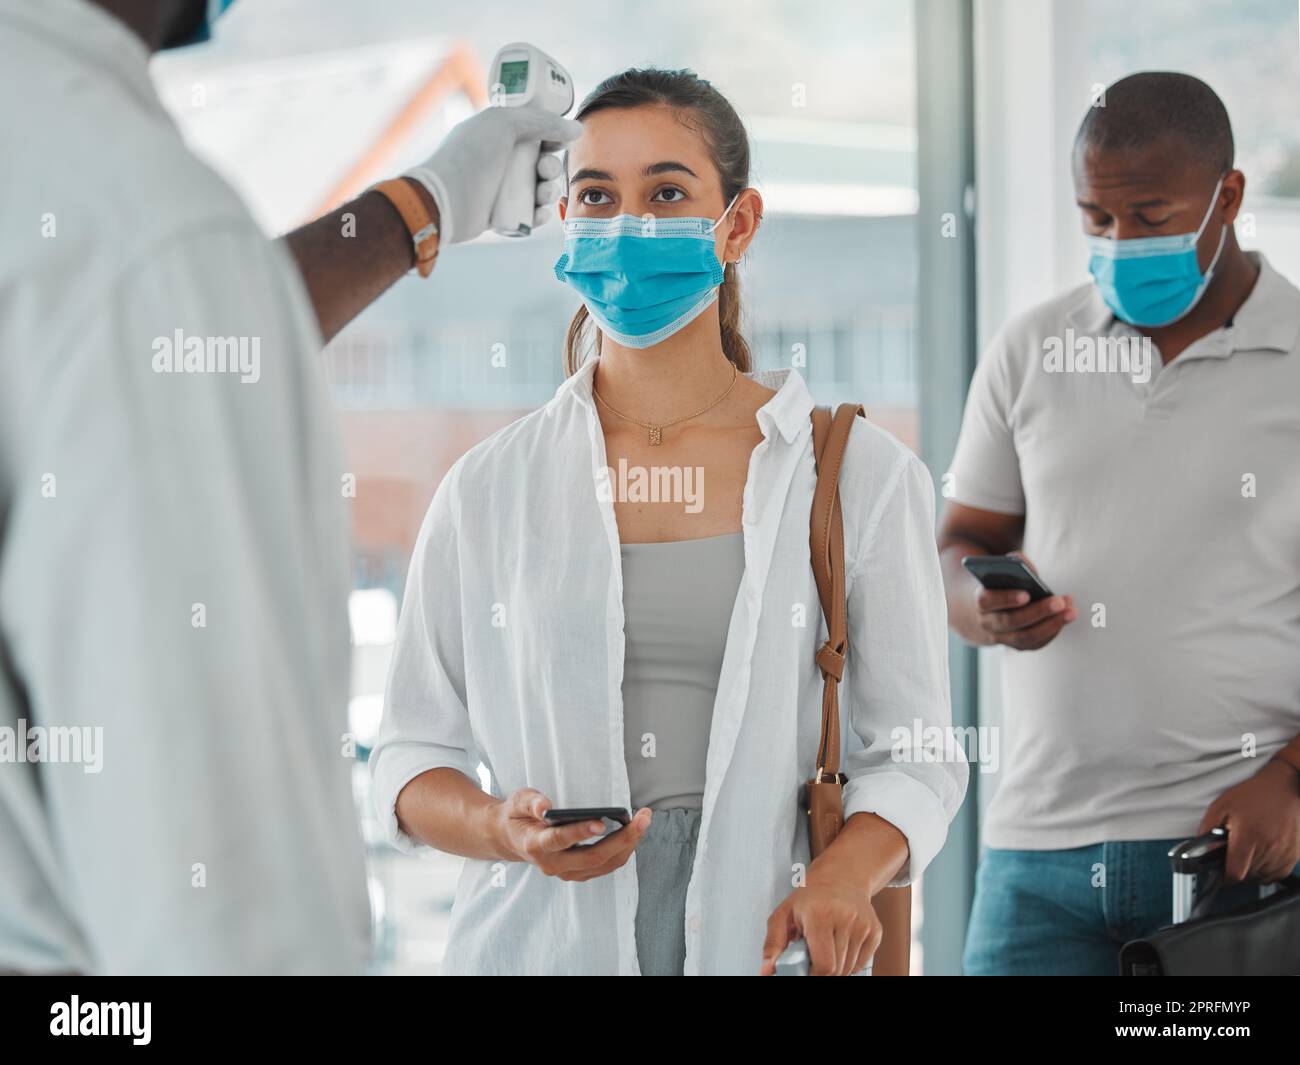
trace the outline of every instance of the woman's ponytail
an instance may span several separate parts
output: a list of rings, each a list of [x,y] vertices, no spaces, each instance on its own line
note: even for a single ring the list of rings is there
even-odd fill
[[[740,304],[739,279],[736,263],[726,265],[719,296],[719,313],[722,347],[725,355],[742,374],[752,371],[751,351],[740,329]]]

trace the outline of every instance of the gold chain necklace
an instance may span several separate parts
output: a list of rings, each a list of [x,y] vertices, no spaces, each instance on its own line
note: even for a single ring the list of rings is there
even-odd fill
[[[662,441],[662,429],[696,418],[710,410],[724,400],[734,387],[738,379],[738,367],[733,363],[733,379],[726,389],[708,405],[693,413],[667,422],[653,423],[639,420],[631,417],[616,409],[600,396],[593,383],[593,394],[597,401],[617,417],[648,430],[650,446],[659,446]]]

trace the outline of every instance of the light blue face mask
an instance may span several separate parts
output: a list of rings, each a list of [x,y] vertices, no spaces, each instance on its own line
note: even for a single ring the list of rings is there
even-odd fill
[[[1217,250],[1205,273],[1200,270],[1197,254],[1198,241],[1214,210],[1223,181],[1221,176],[1202,222],[1195,233],[1121,240],[1089,236],[1087,241],[1090,252],[1089,269],[1106,303],[1118,318],[1133,325],[1153,328],[1172,324],[1190,312],[1208,287],[1226,240],[1227,226],[1223,226]]]
[[[211,26],[236,0],[205,0],[206,5],[203,19],[193,33],[182,39],[169,41],[162,47],[166,49],[183,47],[208,41],[211,37]]]
[[[592,317],[611,340],[625,347],[641,349],[653,346],[683,329],[716,300],[725,270],[715,254],[715,232],[738,198],[739,192],[717,220],[701,217],[666,217],[619,215],[612,218],[571,218],[564,223],[565,248],[555,266],[556,277],[577,290]]]

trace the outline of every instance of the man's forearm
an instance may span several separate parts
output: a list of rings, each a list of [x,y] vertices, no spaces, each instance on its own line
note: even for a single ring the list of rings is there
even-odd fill
[[[1274,755],[1272,760],[1284,763],[1293,771],[1295,781],[1300,785],[1300,734]]]
[[[411,235],[396,208],[384,195],[370,190],[337,210],[295,230],[282,238],[296,261],[311,299],[323,339],[328,341],[415,265],[415,253]],[[436,225],[439,216],[433,199],[419,182],[409,182],[422,198]]]

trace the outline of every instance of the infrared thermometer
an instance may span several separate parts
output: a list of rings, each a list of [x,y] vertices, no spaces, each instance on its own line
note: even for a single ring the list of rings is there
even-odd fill
[[[569,74],[553,59],[531,44],[519,42],[506,45],[497,52],[490,69],[488,87],[490,103],[494,106],[531,107],[558,115],[565,115],[574,105],[573,85]],[[536,204],[537,166],[541,151],[541,142],[528,143],[520,142],[513,150],[505,176],[492,210],[490,224],[493,231],[506,236],[522,237],[531,234]]]

